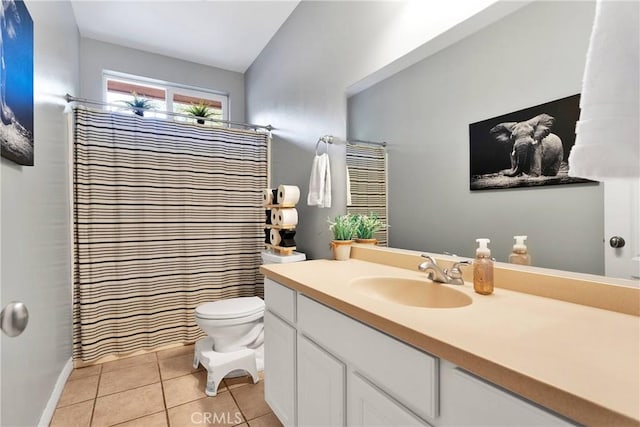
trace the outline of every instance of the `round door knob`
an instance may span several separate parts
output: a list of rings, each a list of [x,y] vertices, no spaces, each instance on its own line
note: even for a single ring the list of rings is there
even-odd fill
[[[5,334],[11,337],[19,336],[24,330],[28,324],[29,314],[27,309],[24,303],[14,301],[5,306],[0,313],[0,327]]]
[[[626,242],[625,242],[624,238],[623,238],[619,236],[612,236],[609,242],[611,247],[614,248],[620,248],[624,247]]]

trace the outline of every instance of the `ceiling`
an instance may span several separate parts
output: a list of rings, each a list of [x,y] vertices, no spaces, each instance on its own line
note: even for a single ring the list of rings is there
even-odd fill
[[[187,1],[183,0],[165,1],[101,1],[71,0],[72,5],[81,36],[211,66],[244,73],[295,8],[300,0],[260,1]]]

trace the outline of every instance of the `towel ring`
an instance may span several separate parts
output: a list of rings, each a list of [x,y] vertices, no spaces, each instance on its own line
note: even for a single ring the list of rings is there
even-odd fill
[[[329,144],[325,137],[320,137],[322,138],[319,138],[316,144],[315,150],[315,154],[318,155],[319,155],[319,151],[318,153],[319,147],[321,142],[325,144],[325,153],[328,154]]]

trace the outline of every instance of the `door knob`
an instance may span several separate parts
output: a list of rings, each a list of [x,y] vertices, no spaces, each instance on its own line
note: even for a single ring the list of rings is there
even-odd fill
[[[614,248],[620,248],[624,247],[626,242],[625,242],[624,238],[623,238],[619,236],[612,236],[609,242],[611,247]]]
[[[0,327],[5,334],[11,337],[19,336],[24,330],[28,324],[29,314],[27,309],[24,303],[14,301],[5,306],[0,313]]]

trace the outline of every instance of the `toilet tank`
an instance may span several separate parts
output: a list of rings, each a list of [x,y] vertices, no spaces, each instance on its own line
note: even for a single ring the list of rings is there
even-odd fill
[[[268,251],[264,251],[261,253],[263,264],[282,263],[286,263],[297,262],[306,260],[306,255],[303,253],[293,251],[291,255],[283,255],[277,254],[273,252]]]

